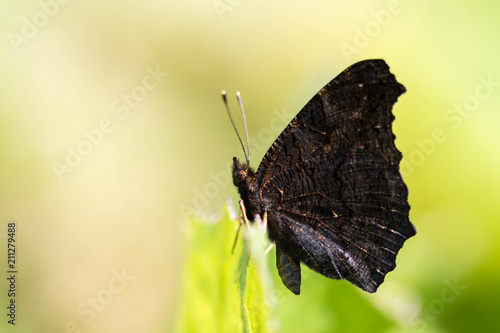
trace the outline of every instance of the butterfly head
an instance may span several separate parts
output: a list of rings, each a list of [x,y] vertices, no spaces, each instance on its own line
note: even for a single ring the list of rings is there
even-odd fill
[[[248,164],[244,163],[240,163],[238,159],[235,156],[233,159],[233,181],[234,185],[240,189],[240,193],[243,188],[248,188],[252,179],[253,179],[254,175],[253,171]]]
[[[256,190],[254,182],[255,177],[255,173],[250,167],[248,163],[240,163],[238,159],[235,156],[233,159],[233,183],[238,189],[241,199],[243,200],[247,215],[250,221],[253,221],[255,214],[259,214],[262,213],[258,210],[259,204],[258,193]]]

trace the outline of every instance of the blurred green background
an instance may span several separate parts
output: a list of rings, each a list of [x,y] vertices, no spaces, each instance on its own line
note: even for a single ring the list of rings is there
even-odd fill
[[[220,213],[226,196],[238,199],[228,173],[232,156],[243,156],[222,104],[219,90],[241,91],[247,115],[254,167],[286,124],[320,88],[353,62],[371,58],[384,58],[407,91],[396,104],[394,130],[403,157],[402,172],[410,190],[411,218],[419,234],[406,243],[398,258],[398,266],[374,296],[359,292],[345,282],[332,281],[310,272],[298,298],[278,285],[278,309],[283,331],[338,332],[354,321],[366,322],[366,332],[487,332],[499,330],[497,317],[500,294],[500,219],[499,204],[500,126],[499,2],[495,1],[262,1],[91,1],[44,0],[0,3],[0,70],[0,284],[1,332],[171,332],[177,315],[186,242],[182,215],[191,212],[209,216]],[[9,221],[17,222],[17,326],[7,324],[6,236]]]

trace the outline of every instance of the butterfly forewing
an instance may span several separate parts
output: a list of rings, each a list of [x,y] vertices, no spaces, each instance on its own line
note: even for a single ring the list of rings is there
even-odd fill
[[[345,70],[316,94],[292,121],[273,144],[262,160],[251,186],[258,191],[260,206],[257,210],[262,213],[264,209],[268,211],[269,237],[277,243],[278,269],[285,285],[296,294],[300,293],[300,261],[329,278],[348,280],[365,291],[374,292],[383,281],[386,273],[394,269],[396,255],[406,239],[415,234],[415,230],[408,217],[409,207],[407,200],[408,192],[399,172],[400,152],[396,149],[392,132],[392,106],[405,90],[396,80],[383,60],[368,60],[356,64]]]

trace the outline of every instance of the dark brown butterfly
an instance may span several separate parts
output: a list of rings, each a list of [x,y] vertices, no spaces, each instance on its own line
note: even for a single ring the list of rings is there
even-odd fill
[[[417,232],[409,220],[408,190],[399,172],[399,164],[402,157],[394,143],[392,106],[405,89],[395,78],[383,60],[367,60],[356,63],[342,72],[315,95],[297,115],[273,143],[255,172],[250,168],[248,159],[242,164],[234,157],[233,180],[243,201],[248,216],[252,221],[256,215],[267,216],[268,236],[276,245],[278,271],[285,286],[296,294],[300,294],[301,276],[300,261],[322,275],[334,279],[343,279],[368,292],[375,292],[384,279],[386,274],[395,268],[396,255],[405,241]]]

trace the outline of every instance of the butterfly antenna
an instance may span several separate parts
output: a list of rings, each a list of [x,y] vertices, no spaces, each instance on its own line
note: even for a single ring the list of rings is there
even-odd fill
[[[247,162],[248,166],[250,163],[250,159],[249,140],[247,126],[245,113],[244,110],[240,92],[236,92],[236,97],[238,101],[243,118],[246,136],[247,145],[247,149],[248,155]]]
[[[249,163],[249,151],[247,156],[247,153],[238,131],[236,127],[229,109],[228,102],[227,104],[226,91],[222,89],[221,94],[222,98],[228,114],[231,121],[233,127],[236,133],[242,147],[245,157],[248,165]],[[243,112],[243,117],[245,125],[245,130],[247,134],[247,144],[248,142],[248,133],[246,129],[246,120]]]

